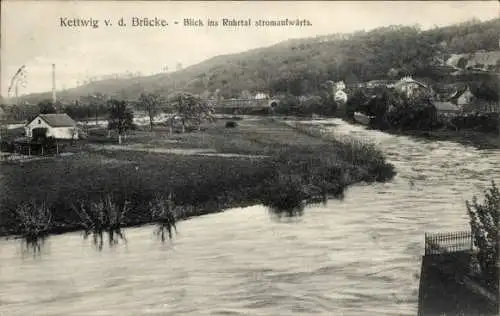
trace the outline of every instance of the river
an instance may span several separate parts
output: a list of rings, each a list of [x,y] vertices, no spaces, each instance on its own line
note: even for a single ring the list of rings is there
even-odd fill
[[[374,141],[397,168],[398,174],[390,183],[352,186],[347,192],[344,201],[332,200],[326,205],[309,206],[302,217],[289,220],[276,220],[261,206],[230,210],[181,222],[178,234],[173,241],[163,244],[154,237],[152,226],[126,230],[127,243],[99,252],[79,234],[73,233],[51,237],[38,257],[24,254],[18,241],[0,239],[0,315],[245,315],[416,315],[420,266],[424,243],[424,232],[452,231],[468,229],[465,200],[482,191],[492,179],[500,180],[500,150],[479,150],[450,142],[433,142],[368,130],[334,119],[318,122],[339,135],[349,135]]]

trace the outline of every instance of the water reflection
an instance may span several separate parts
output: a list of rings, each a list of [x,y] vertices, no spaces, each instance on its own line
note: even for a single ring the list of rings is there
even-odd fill
[[[23,236],[25,237],[19,238],[21,250],[21,257],[25,258],[31,255],[35,258],[47,253],[47,242],[49,238],[48,236]]]
[[[303,216],[305,207],[305,204],[304,204],[297,207],[285,209],[283,209],[272,207],[268,207],[269,212],[272,217],[277,220],[280,220],[284,218],[288,218],[299,217]]]
[[[102,251],[106,237],[107,235],[108,244],[110,248],[117,246],[121,242],[127,243],[125,235],[121,228],[119,227],[105,231],[104,230],[90,231],[88,230],[84,231],[83,236],[85,240],[89,240],[89,236],[92,236],[92,243],[94,247],[100,251]]]

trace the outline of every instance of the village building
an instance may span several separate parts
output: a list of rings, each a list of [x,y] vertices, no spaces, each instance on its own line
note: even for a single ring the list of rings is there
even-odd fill
[[[40,114],[32,120],[25,125],[25,135],[30,138],[33,137],[33,130],[37,128],[46,128],[46,137],[52,137],[59,140],[73,140],[79,138],[77,124],[71,117],[64,113],[65,114]]]
[[[411,97],[417,91],[422,90],[420,89],[430,90],[430,88],[425,84],[416,80],[409,76],[405,76],[407,77],[404,77],[396,83],[395,83],[393,87],[397,90],[404,93],[409,97]]]
[[[269,97],[269,95],[259,92],[261,93],[257,93],[255,96],[256,101],[257,100],[268,99]]]
[[[481,99],[474,95],[474,94],[468,85],[464,85],[454,89],[453,93],[444,100],[450,102],[455,105],[460,109],[462,113],[481,113],[496,112],[500,112],[500,105],[498,102]]]
[[[474,100],[475,99],[476,99],[474,95],[471,91],[469,86],[467,85],[459,89],[458,88],[448,100],[460,107],[471,104]]]
[[[335,84],[336,88],[337,91],[341,90],[345,90],[346,88],[346,83],[345,85],[344,81],[340,81]]]
[[[372,80],[368,82],[364,85],[368,88],[385,87],[390,83],[389,81],[385,80]]]
[[[335,92],[334,98],[335,102],[340,103],[346,103],[348,98],[347,94],[342,90],[339,90]]]

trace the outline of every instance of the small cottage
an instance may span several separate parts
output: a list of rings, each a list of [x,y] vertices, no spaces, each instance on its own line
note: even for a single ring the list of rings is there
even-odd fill
[[[37,117],[26,124],[25,129],[26,137],[33,137],[33,130],[37,128],[45,128],[47,131],[45,137],[52,137],[56,139],[68,139],[70,140],[79,138],[77,124],[71,117],[64,113],[62,114],[39,114]]]
[[[462,106],[466,105],[471,104],[475,97],[474,96],[469,87],[470,86],[466,86],[465,90],[456,93],[452,98],[452,102],[456,103],[458,106]]]

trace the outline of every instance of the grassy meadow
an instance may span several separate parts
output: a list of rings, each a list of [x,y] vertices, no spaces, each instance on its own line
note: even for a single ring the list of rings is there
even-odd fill
[[[324,138],[302,129],[287,126],[269,118],[238,120],[235,128],[227,128],[225,119],[202,126],[201,130],[182,134],[169,134],[168,128],[160,125],[151,133],[146,127],[137,129],[119,147],[115,138],[108,138],[105,129],[89,130],[87,139],[68,149],[74,155],[18,164],[2,164],[0,170],[0,235],[21,235],[28,239],[55,233],[77,230],[83,230],[97,238],[104,232],[120,234],[120,228],[148,223],[158,223],[160,233],[172,233],[177,220],[219,211],[227,208],[261,203],[279,211],[288,211],[299,208],[305,201],[341,195],[345,187],[356,182],[387,181],[395,174],[392,166],[386,162],[381,152],[370,145],[359,142]],[[195,150],[206,150],[197,154]]]

